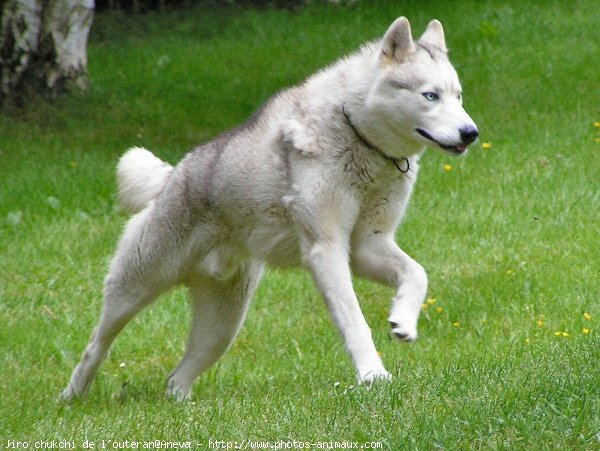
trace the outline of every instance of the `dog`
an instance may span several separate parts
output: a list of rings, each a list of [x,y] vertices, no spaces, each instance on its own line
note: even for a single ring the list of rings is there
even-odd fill
[[[369,386],[375,381],[391,379],[378,354],[352,285],[352,274],[396,288],[388,320],[393,337],[409,343],[417,338],[417,320],[427,292],[427,276],[422,266],[398,247],[394,238],[417,177],[419,159],[428,145],[453,155],[463,154],[478,135],[478,128],[463,107],[460,81],[448,58],[443,28],[439,20],[430,21],[420,39],[413,40],[409,21],[403,16],[393,22],[381,40],[368,44],[296,86],[276,94],[242,125],[191,151],[173,168],[142,148],[132,148],[120,160],[117,171],[120,197],[124,206],[136,214],[128,221],[104,283],[104,305],[101,317],[62,397],[68,399],[85,395],[115,337],[132,318],[159,295],[179,283],[189,287],[193,317],[185,355],[167,380],[167,395],[181,401],[190,397],[193,382],[225,353],[239,331],[266,264],[282,268],[301,264],[310,271],[357,371],[358,381]]]

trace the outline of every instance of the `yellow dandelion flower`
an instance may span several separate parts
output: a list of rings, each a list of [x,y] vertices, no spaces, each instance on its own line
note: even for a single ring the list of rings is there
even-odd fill
[[[456,328],[460,328],[461,324],[460,326],[460,322],[456,321],[458,322],[455,322],[451,325]]]
[[[571,335],[567,332],[563,332],[560,334],[564,337],[567,337]]]
[[[596,121],[598,122],[594,122],[594,127],[599,128],[600,128],[600,122]]]
[[[583,315],[586,320],[590,321],[592,318],[592,316],[587,312],[585,312],[584,315]]]
[[[444,170],[448,172],[452,170],[453,168],[453,166],[449,164],[444,164],[443,169],[444,167]]]
[[[511,275],[515,272],[511,269],[510,269],[506,271],[507,276],[508,275]]]
[[[492,144],[489,142],[483,142],[482,144],[482,148],[486,150],[490,149],[491,147],[492,149]]]
[[[421,309],[424,311],[428,309],[429,305],[427,303],[423,303]]]
[[[444,309],[442,307],[438,306],[435,310],[438,314],[443,312]]]
[[[598,143],[600,143],[600,138],[596,137],[598,138],[595,138],[595,142]]]
[[[539,327],[543,327],[544,323],[542,320],[538,320],[537,322],[537,326]]]
[[[553,335],[557,336],[561,336],[562,332],[558,331],[553,333],[555,334]]]
[[[591,330],[588,328],[583,328],[582,330],[583,334],[587,335],[589,334]]]
[[[427,300],[427,304],[432,305],[436,303],[436,299],[434,298],[430,298],[428,299]]]
[[[528,338],[526,339],[525,340],[525,344],[528,344],[526,345],[530,344],[530,339]]]

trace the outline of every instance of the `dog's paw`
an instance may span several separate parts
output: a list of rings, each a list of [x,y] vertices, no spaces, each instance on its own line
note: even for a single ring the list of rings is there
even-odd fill
[[[191,389],[186,389],[176,384],[173,379],[169,379],[167,383],[166,396],[170,399],[174,401],[180,403],[192,400],[190,399],[192,394]]]
[[[417,330],[416,325],[406,324],[401,321],[394,321],[390,319],[388,321],[391,327],[390,336],[400,341],[405,342],[414,342],[417,338]]]
[[[359,376],[359,383],[369,388],[375,383],[378,383],[382,381],[391,381],[393,377],[389,372],[382,368],[382,369],[370,371],[364,374]]]
[[[58,399],[59,402],[68,402],[83,397],[84,393],[77,390],[76,389],[72,384],[69,384],[59,396]]]
[[[175,391],[171,391],[167,390],[166,394],[167,398],[168,398],[178,403],[184,403],[190,401],[191,401],[191,392]]]

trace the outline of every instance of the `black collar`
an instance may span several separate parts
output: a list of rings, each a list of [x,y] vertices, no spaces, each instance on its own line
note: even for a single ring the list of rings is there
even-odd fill
[[[358,139],[364,145],[368,148],[375,151],[379,153],[394,164],[398,171],[402,173],[406,173],[410,170],[410,166],[408,158],[404,157],[399,159],[395,158],[389,156],[374,145],[365,138],[359,131],[352,122],[350,117],[345,108],[345,103],[342,107],[342,111],[345,117],[347,124],[353,132]],[[403,165],[400,165],[402,161]]]

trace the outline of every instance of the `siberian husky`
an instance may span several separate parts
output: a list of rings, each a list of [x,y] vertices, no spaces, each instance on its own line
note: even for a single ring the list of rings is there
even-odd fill
[[[122,204],[136,214],[128,222],[105,280],[103,313],[62,397],[68,399],[85,394],[115,337],[132,318],[160,294],[177,284],[188,285],[193,315],[187,348],[181,361],[168,378],[167,394],[180,401],[189,397],[194,380],[221,357],[239,331],[266,264],[282,267],[301,264],[310,271],[354,364],[360,382],[369,385],[376,380],[390,378],[377,351],[353,289],[352,273],[396,288],[388,319],[392,335],[402,341],[412,342],[417,336],[417,320],[428,288],[425,269],[398,247],[393,236],[406,208],[418,171],[418,161],[427,145],[454,154],[463,154],[478,135],[478,128],[462,106],[461,84],[448,58],[442,24],[433,19],[419,40],[413,40],[408,20],[401,16],[389,27],[382,40],[369,44],[297,85],[275,95],[244,124],[191,151],[176,167],[169,166],[143,148],[132,148],[120,159],[117,174]]]

